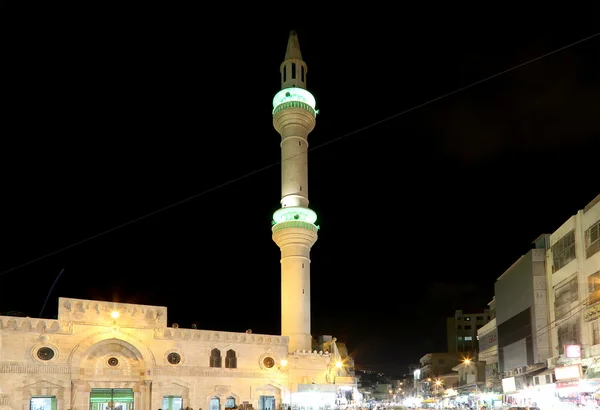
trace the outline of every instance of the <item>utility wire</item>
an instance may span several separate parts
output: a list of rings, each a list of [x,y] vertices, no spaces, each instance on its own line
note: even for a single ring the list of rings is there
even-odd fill
[[[559,52],[591,39],[600,35],[599,32],[537,57],[485,78],[459,88],[453,91],[427,101],[423,103],[355,130],[311,148],[307,151],[313,151],[350,136],[371,128],[388,121],[453,95],[500,76]],[[291,157],[276,162],[231,180],[179,201],[126,222],[54,251],[4,271],[0,272],[0,276],[11,272],[79,245],[137,222],[211,192],[251,176],[280,164],[284,161],[293,158]]]
[[[52,291],[58,281],[58,280],[64,271],[64,268],[63,268],[55,279],[49,290],[49,291],[43,304],[38,317],[42,318],[42,314],[44,310],[49,298]]]

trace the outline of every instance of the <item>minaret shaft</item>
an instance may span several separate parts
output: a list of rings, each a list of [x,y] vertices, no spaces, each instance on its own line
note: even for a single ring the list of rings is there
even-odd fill
[[[290,351],[306,349],[307,350],[311,348],[311,341],[310,324],[311,320],[310,299],[310,247],[303,244],[297,244],[281,248],[281,286],[282,296],[281,300],[282,318],[282,335],[286,335],[290,337]]]
[[[308,154],[307,156],[308,143],[306,138],[308,133],[304,129],[303,133],[297,132],[294,134],[306,134],[287,137],[282,137],[281,148],[281,170],[282,192],[281,207],[293,206],[308,207],[309,202],[308,197]]]
[[[281,136],[281,208],[275,212],[273,218],[272,237],[281,250],[281,321],[282,335],[289,337],[289,349],[292,353],[297,350],[312,350],[310,295],[310,251],[317,238],[316,214],[309,208],[308,189],[308,135],[315,126],[316,114],[314,97],[306,89],[306,64],[302,61],[297,34],[292,30],[288,43],[285,60],[280,66],[282,90],[273,98],[273,125]]]

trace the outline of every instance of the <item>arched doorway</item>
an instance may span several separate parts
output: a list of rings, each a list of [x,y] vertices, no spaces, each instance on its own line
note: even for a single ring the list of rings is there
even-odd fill
[[[84,351],[80,353],[78,360],[79,373],[81,376],[74,394],[73,404],[79,408],[88,408],[92,410],[132,410],[149,403],[148,389],[144,379],[146,371],[146,363],[138,349],[127,341],[115,338],[101,340],[91,345]]]

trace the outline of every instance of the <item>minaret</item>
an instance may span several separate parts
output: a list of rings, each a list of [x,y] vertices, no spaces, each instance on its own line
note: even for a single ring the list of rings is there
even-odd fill
[[[281,137],[281,183],[282,188],[281,207],[273,214],[272,238],[281,250],[281,319],[282,335],[289,337],[289,351],[308,350],[312,349],[310,297],[310,249],[317,239],[316,213],[308,208],[308,166],[307,162],[308,136],[315,126],[317,112],[315,99],[311,93],[306,90],[306,81],[307,67],[301,55],[297,33],[292,31],[289,37],[285,58],[280,67],[281,79],[281,89],[273,98],[273,125]]]

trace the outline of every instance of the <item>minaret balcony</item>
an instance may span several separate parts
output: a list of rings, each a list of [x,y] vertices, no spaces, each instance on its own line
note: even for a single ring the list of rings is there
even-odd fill
[[[280,230],[290,228],[299,228],[306,229],[311,231],[318,232],[319,228],[318,226],[312,223],[304,221],[285,221],[283,222],[277,223],[272,226],[272,232],[274,233]]]
[[[273,116],[282,110],[289,108],[300,108],[305,110],[312,114],[315,118],[318,111],[312,108],[309,104],[299,101],[289,101],[278,105],[278,106],[273,109]]]
[[[294,220],[275,223],[272,227],[272,238],[277,245],[282,249],[286,248],[288,252],[298,248],[298,246],[311,248],[317,240],[319,227],[308,221]]]

